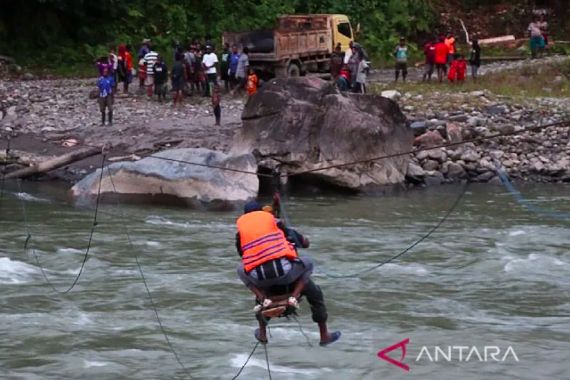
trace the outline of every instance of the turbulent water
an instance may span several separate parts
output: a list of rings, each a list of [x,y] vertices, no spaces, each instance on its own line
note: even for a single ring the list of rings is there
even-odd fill
[[[295,321],[273,320],[267,350],[272,379],[406,379],[412,376],[428,379],[567,379],[570,372],[570,223],[535,215],[518,205],[504,188],[472,185],[448,220],[430,237],[398,260],[357,278],[333,279],[323,273],[349,273],[366,269],[406,248],[432,228],[452,205],[462,188],[446,186],[383,197],[295,197],[285,203],[292,224],[312,239],[312,247],[304,252],[318,264],[314,279],[325,291],[331,329],[342,329],[342,340],[326,348],[319,347],[317,329],[311,320],[308,305],[303,301],[299,318],[305,337]],[[234,248],[235,220],[239,213],[211,213],[159,207],[102,206],[89,257],[78,283],[67,295],[56,295],[47,283],[34,259],[35,252],[51,284],[63,291],[70,285],[81,266],[94,211],[78,209],[65,202],[61,189],[28,184],[22,190],[8,186],[0,211],[0,379],[186,379],[160,331],[134,258],[136,252],[167,334],[180,359],[195,379],[232,379],[254,348],[252,298],[234,274],[238,258]],[[539,207],[570,213],[570,186],[534,185],[520,190]],[[268,379],[264,350],[260,345],[239,378]],[[399,348],[386,355],[409,366],[409,372],[378,357],[378,351],[409,338],[404,359]],[[25,204],[34,251],[23,251],[26,233],[21,206]],[[495,346],[502,351],[494,359],[484,356],[485,346]],[[467,346],[461,357],[459,346]]]

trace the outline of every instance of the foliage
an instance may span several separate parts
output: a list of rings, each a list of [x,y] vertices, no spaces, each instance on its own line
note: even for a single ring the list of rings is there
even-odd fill
[[[0,53],[13,56],[24,64],[40,64],[48,66],[73,65],[79,62],[89,62],[105,53],[110,45],[126,43],[136,49],[143,37],[151,38],[156,49],[166,55],[175,40],[184,43],[194,39],[219,41],[222,31],[238,31],[273,27],[277,15],[300,13],[340,13],[349,15],[354,26],[360,24],[362,32],[357,38],[375,58],[389,59],[400,35],[411,37],[430,31],[435,19],[428,0],[244,0],[240,1],[218,0],[27,0],[24,7],[19,0],[2,0],[3,10],[0,14]]]

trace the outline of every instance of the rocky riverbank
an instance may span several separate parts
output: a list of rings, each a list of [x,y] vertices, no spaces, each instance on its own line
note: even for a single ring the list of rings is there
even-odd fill
[[[83,145],[112,146],[108,157],[112,160],[122,157],[136,158],[168,148],[205,148],[224,152],[228,152],[235,130],[240,126],[244,98],[224,96],[222,103],[222,124],[219,128],[215,126],[210,99],[198,96],[187,98],[183,106],[174,108],[170,102],[162,103],[139,94],[136,85],[131,87],[131,94],[125,96],[120,89],[115,99],[114,110],[114,125],[101,126],[99,109],[95,100],[89,98],[89,94],[94,88],[95,80],[64,80],[0,81],[0,150],[4,150],[10,137],[12,150],[47,157],[60,154]],[[75,181],[94,170],[99,160],[95,157],[72,165],[65,170],[54,172],[57,177]]]
[[[12,150],[19,154],[25,152],[33,158],[41,160],[67,152],[83,145],[111,146],[108,157],[109,161],[136,160],[157,151],[173,148],[205,148],[226,153],[231,150],[235,135],[242,125],[241,119],[245,98],[224,95],[222,101],[222,127],[215,127],[209,99],[197,96],[187,99],[182,107],[174,109],[170,103],[161,103],[136,94],[136,88],[131,89],[132,95],[119,94],[115,99],[115,125],[99,126],[100,116],[96,102],[88,97],[94,86],[94,80],[31,80],[9,81],[0,81],[0,152],[5,149],[9,137]],[[569,117],[570,98],[502,96],[487,90],[451,90],[445,86],[425,87],[420,83],[397,92],[385,93],[397,101],[414,132],[416,147],[426,147],[519,130],[531,126],[559,122]],[[453,182],[465,179],[480,182],[495,181],[497,165],[503,166],[512,178],[542,182],[570,182],[570,127],[558,126],[535,132],[526,132],[515,136],[492,139],[476,144],[469,143],[452,148],[424,151],[411,155],[405,182],[414,185],[429,185]],[[75,182],[98,167],[101,158],[92,157],[54,172],[53,176]],[[523,63],[495,64],[497,71],[525,67]],[[542,61],[534,61],[532,65],[540,66],[552,58]],[[493,66],[484,70],[491,74]],[[550,78],[551,83],[561,79]]]
[[[495,138],[476,143],[468,143],[449,148],[426,150],[414,154],[408,168],[407,178],[409,182],[431,184],[448,183],[466,179],[477,182],[486,182],[496,180],[496,169],[501,166],[513,178],[529,181],[542,182],[570,182],[570,129],[567,124],[545,128],[539,131],[530,131],[506,137]],[[495,95],[487,91],[476,91],[463,93],[446,93],[436,92],[420,94],[406,93],[398,100],[410,122],[415,135],[415,145],[423,148],[518,131],[535,126],[560,122],[569,118],[570,99],[545,98],[521,100],[517,101],[511,98]]]

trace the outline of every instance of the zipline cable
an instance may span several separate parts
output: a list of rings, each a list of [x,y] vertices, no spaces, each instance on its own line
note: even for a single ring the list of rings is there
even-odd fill
[[[419,244],[431,236],[434,232],[440,228],[440,227],[456,209],[460,203],[468,188],[470,182],[466,182],[463,188],[454,202],[441,219],[426,233],[406,248],[395,255],[369,268],[348,274],[341,274],[331,273],[321,266],[317,268],[326,276],[332,278],[349,278],[358,277],[363,274],[373,271],[391,262],[412,250],[414,248]],[[280,214],[289,226],[289,223],[285,209],[280,202]]]
[[[106,154],[102,154],[102,158],[98,188],[92,225],[89,235],[87,246],[80,268],[71,285],[66,290],[62,291],[55,287],[48,277],[44,267],[41,263],[37,254],[34,248],[31,248],[32,253],[36,263],[40,270],[46,282],[51,288],[55,292],[59,294],[66,294],[72,290],[78,282],[87,261],[91,247],[95,229],[98,223],[97,220],[99,208],[101,191],[101,184],[103,175],[103,171],[106,158]],[[29,252],[28,249],[29,244],[32,239],[32,235],[28,220],[27,212],[24,199],[20,197],[21,204],[24,220],[27,236],[24,245],[25,252]],[[21,185],[21,180],[17,181],[20,193],[23,193]]]
[[[262,342],[257,341],[249,355],[246,360],[237,373],[232,379],[233,380],[237,379],[241,374],[242,372],[246,367],[249,361],[255,352],[258,347],[261,343]]]
[[[123,224],[129,245],[134,255],[140,276],[143,282],[146,292],[148,298],[162,334],[169,348],[179,365],[190,379],[192,379],[190,372],[185,365],[184,365],[177,352],[174,348],[164,327],[158,311],[158,309],[148,285],[148,283],[137,254],[133,243],[131,237],[130,233],[126,224]],[[109,177],[114,193],[118,195],[110,169],[107,167]],[[117,201],[117,206],[120,206],[118,199]]]
[[[502,137],[514,136],[528,132],[534,132],[551,127],[566,127],[570,126],[570,119],[566,119],[561,121],[540,125],[536,125],[508,132],[501,132],[490,135],[428,147],[422,147],[404,152],[400,152],[377,156],[365,159],[356,160],[350,162],[330,165],[293,173],[284,173],[280,175],[283,177],[289,177],[296,176],[337,168],[339,168],[386,159],[404,156],[411,154],[415,154],[420,152],[463,145],[470,143],[477,143]],[[258,176],[272,178],[273,174],[261,173],[254,171],[250,171],[189,161],[164,157],[159,157],[152,155],[143,158],[151,158],[197,166]],[[94,145],[84,144],[82,145],[93,147],[101,147]]]
[[[269,380],[272,380],[271,372],[270,368],[270,364],[268,354],[267,344],[262,345],[264,346],[265,356]]]
[[[549,127],[558,126],[566,127],[570,126],[570,119],[548,124],[529,127],[509,132],[496,133],[496,134],[449,143],[428,147],[424,147],[409,151],[390,154],[373,157],[371,158],[358,160],[346,163],[337,164],[311,169],[300,172],[282,174],[285,177],[297,176],[320,171],[325,170],[344,167],[386,159],[404,156],[410,154],[420,153],[419,152],[451,147],[457,146],[469,143],[476,143],[496,138],[512,136],[531,131],[538,131]]]

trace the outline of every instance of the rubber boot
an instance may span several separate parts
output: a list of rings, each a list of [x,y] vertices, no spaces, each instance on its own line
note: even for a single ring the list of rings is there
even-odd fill
[[[101,112],[102,118],[101,126],[104,126],[105,124],[105,112],[103,112],[105,111]]]
[[[112,125],[113,123],[113,112],[111,111],[109,111],[108,114],[109,125]]]

